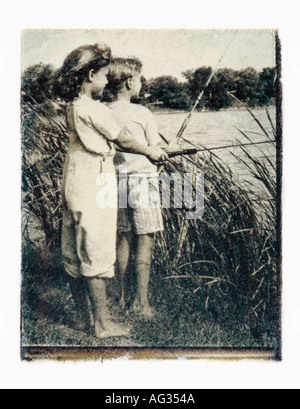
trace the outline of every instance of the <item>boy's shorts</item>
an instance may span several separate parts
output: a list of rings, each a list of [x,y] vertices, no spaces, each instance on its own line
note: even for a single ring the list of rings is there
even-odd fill
[[[138,235],[151,234],[164,230],[160,199],[159,186],[158,177],[149,177],[134,175],[133,176],[123,177],[119,177],[119,185],[120,203],[118,225],[118,229],[119,233],[133,232]]]

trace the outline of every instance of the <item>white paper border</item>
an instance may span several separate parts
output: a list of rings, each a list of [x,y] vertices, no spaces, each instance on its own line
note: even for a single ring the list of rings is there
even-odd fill
[[[260,389],[296,388],[300,387],[299,370],[300,323],[299,288],[299,219],[298,215],[299,179],[299,99],[300,50],[299,41],[299,2],[295,1],[220,1],[212,0],[208,6],[199,0],[171,1],[167,0],[137,1],[126,0],[120,1],[56,1],[46,2],[25,0],[0,3],[2,20],[0,41],[1,105],[1,135],[2,141],[0,167],[2,192],[1,199],[2,227],[1,231],[0,338],[0,388],[55,389],[157,388],[236,389]],[[212,28],[279,28],[282,43],[284,95],[284,257],[283,362],[249,362],[190,361],[130,362],[125,360],[112,362],[83,362],[77,363],[39,362],[29,363],[20,361],[19,300],[20,272],[20,182],[19,103],[20,52],[20,29],[25,28],[99,28],[189,28],[201,29]]]

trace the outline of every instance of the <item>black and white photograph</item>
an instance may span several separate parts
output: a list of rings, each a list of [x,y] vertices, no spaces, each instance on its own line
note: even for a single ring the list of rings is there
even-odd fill
[[[112,29],[108,30],[24,29],[22,33],[21,112],[22,160],[22,264],[21,339],[23,360],[53,354],[114,354],[126,350],[130,355],[156,353],[156,357],[184,355],[221,354],[281,360],[281,164],[282,123],[281,118],[281,58],[280,35],[276,29],[254,30],[173,30]]]

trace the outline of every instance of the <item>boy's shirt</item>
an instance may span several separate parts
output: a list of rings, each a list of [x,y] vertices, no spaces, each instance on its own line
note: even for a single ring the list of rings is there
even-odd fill
[[[122,127],[127,134],[133,137],[136,141],[145,146],[154,146],[160,143],[161,141],[153,115],[150,110],[142,106],[125,101],[116,101],[111,104],[110,108],[115,119]],[[115,164],[118,172],[120,166],[126,166],[128,175],[139,174],[144,174],[147,176],[157,174],[157,166],[152,163],[149,159],[142,155],[119,152],[117,152],[115,159]]]

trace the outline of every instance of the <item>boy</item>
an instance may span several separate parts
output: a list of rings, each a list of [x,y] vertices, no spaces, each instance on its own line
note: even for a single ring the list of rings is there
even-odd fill
[[[152,318],[155,314],[149,303],[148,293],[151,267],[152,252],[155,242],[155,233],[164,230],[159,195],[157,166],[141,155],[118,152],[116,156],[115,163],[119,177],[119,185],[120,201],[124,201],[124,197],[129,202],[126,208],[119,208],[119,238],[117,260],[117,265],[121,280],[121,307],[125,308],[125,281],[131,255],[135,253],[135,264],[137,276],[137,289],[132,311],[144,318]],[[177,144],[167,146],[162,143],[152,113],[143,106],[131,103],[131,99],[139,97],[141,86],[142,63],[137,59],[132,58],[128,59],[117,58],[112,61],[108,79],[109,83],[107,87],[113,98],[114,102],[110,105],[113,115],[118,123],[122,126],[125,132],[141,144],[145,146],[163,146],[168,153],[181,149]]]

